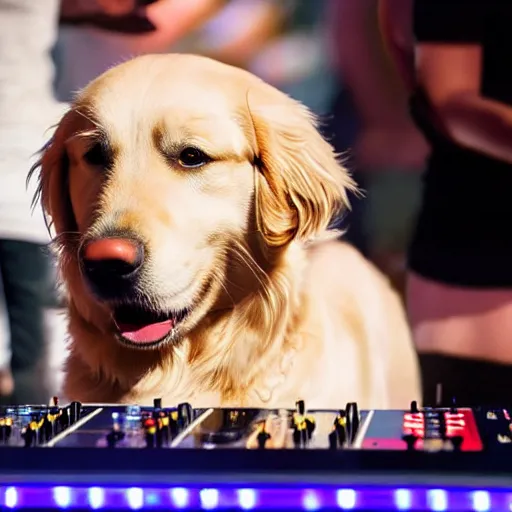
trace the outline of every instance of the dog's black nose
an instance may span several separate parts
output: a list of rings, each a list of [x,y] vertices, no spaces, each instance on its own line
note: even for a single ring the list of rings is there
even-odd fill
[[[115,296],[122,294],[127,285],[132,284],[144,262],[144,248],[142,243],[133,239],[116,237],[109,237],[92,240],[84,244],[81,250],[82,267],[85,275],[96,292],[102,295]]]

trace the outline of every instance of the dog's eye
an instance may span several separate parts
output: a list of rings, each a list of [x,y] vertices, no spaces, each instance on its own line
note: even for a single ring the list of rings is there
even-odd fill
[[[181,152],[179,156],[179,162],[183,167],[190,168],[196,168],[206,164],[211,160],[207,155],[200,150],[196,148],[192,147],[188,147]]]
[[[98,166],[106,168],[110,165],[111,161],[111,155],[107,145],[102,142],[97,142],[83,155],[86,162],[93,166]]]

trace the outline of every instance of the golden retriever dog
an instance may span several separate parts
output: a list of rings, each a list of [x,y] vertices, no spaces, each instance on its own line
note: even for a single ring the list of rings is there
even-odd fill
[[[41,201],[56,234],[62,278],[69,297],[70,353],[66,364],[65,397],[86,402],[145,404],[160,396],[167,405],[188,401],[194,406],[292,407],[297,399],[305,399],[307,407],[340,408],[349,400],[368,408],[401,408],[420,396],[417,365],[402,304],[384,277],[355,250],[326,232],[333,212],[347,206],[347,190],[354,188],[353,182],[315,126],[314,118],[305,107],[246,71],[199,56],[174,54],[138,57],[108,71],[83,90],[57,128],[38,165]]]

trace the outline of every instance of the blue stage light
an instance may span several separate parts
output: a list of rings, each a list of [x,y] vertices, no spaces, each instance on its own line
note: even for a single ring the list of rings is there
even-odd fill
[[[0,508],[15,510],[31,509],[94,510],[228,510],[320,510],[325,508],[333,510],[390,510],[425,510],[433,512],[452,511],[495,512],[512,510],[512,489],[478,489],[462,487],[439,488],[415,487],[371,486],[342,488],[326,485],[321,486],[279,485],[197,485],[173,487],[165,486],[138,487],[94,485],[88,486],[34,484],[0,486]]]

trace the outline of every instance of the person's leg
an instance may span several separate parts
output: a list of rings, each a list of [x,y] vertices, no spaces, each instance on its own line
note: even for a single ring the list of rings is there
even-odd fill
[[[390,170],[382,169],[367,173],[367,202],[364,223],[364,228],[370,242],[369,253],[370,258],[390,279],[401,295],[405,295],[406,275],[406,254],[420,202],[421,196],[421,173],[417,170]]]
[[[423,400],[426,405],[432,405],[441,400],[444,405],[454,397],[459,404],[490,406],[512,404],[508,384],[512,378],[512,289],[487,289],[458,286],[424,277],[411,270],[408,274],[407,297],[407,311],[414,341],[420,360],[423,388]]]
[[[3,289],[3,285],[0,278],[0,397],[6,397],[11,395],[14,388],[14,384],[10,367],[11,352],[10,343],[10,332],[7,311]]]
[[[334,98],[329,114],[325,116],[324,124],[321,128],[323,134],[333,145],[337,153],[343,155],[344,163],[349,169],[363,196],[350,194],[351,210],[343,213],[342,217],[334,218],[331,225],[332,229],[340,229],[344,231],[343,240],[353,245],[364,255],[368,257],[368,239],[364,224],[366,213],[366,187],[365,176],[355,168],[351,149],[354,145],[359,128],[359,120],[353,104],[353,100],[348,92],[342,85],[338,83],[338,91]]]
[[[45,309],[51,302],[53,295],[48,255],[44,246],[23,241],[3,240],[0,244],[0,262],[11,335],[11,368],[14,378],[14,391],[10,398],[12,404],[48,402],[43,366],[44,364],[45,338],[44,317]]]

